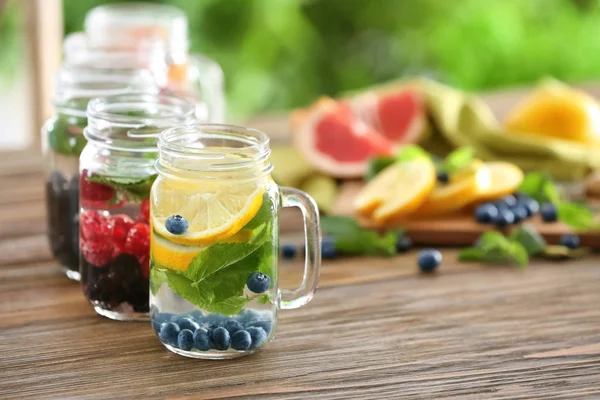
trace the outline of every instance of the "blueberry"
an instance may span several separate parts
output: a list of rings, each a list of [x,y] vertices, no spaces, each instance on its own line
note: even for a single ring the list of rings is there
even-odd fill
[[[259,313],[249,309],[243,309],[239,314],[235,316],[235,319],[243,324],[249,321],[255,320],[259,319]]]
[[[510,210],[510,208],[503,200],[499,200],[493,203],[493,205],[497,208],[498,212],[498,213],[502,213],[504,211]]]
[[[193,319],[189,318],[181,318],[176,321],[176,322],[180,329],[182,330],[187,329],[193,332],[197,329],[199,328],[199,324],[194,321]]]
[[[187,329],[184,329],[180,331],[178,335],[177,340],[178,347],[182,350],[188,351],[192,349],[194,343],[193,334],[191,330]]]
[[[252,343],[250,347],[250,349],[255,349],[260,347],[267,338],[267,335],[264,329],[260,327],[250,327],[245,330],[250,334],[250,335]]]
[[[449,176],[447,172],[443,171],[439,171],[438,173],[437,171],[437,181],[444,184],[449,182]]]
[[[322,257],[324,259],[332,259],[336,258],[337,254],[337,251],[335,246],[335,242],[330,238],[325,238],[327,239],[323,239],[321,247]]]
[[[204,324],[207,320],[207,318],[200,310],[196,310],[192,312],[190,316],[196,323],[200,325]]]
[[[527,209],[524,205],[518,204],[512,208],[512,211],[514,215],[514,222],[517,223],[522,221],[528,218],[529,217],[529,213]]]
[[[523,203],[528,201],[532,198],[528,195],[524,193],[520,192],[516,192],[514,195],[517,201],[517,203]]]
[[[210,314],[206,317],[206,321],[209,326],[213,324],[215,328],[220,326],[226,321],[226,317],[219,314]]]
[[[499,200],[499,201],[504,203],[505,204],[509,207],[513,207],[517,205],[517,198],[513,195],[507,195]]]
[[[407,236],[403,235],[397,240],[396,245],[396,250],[398,253],[402,253],[408,251],[412,246],[412,240]]]
[[[532,216],[538,213],[538,212],[540,208],[539,204],[536,200],[532,199],[527,200],[522,203],[521,203],[526,209],[528,213],[528,216]]]
[[[163,343],[175,346],[177,345],[178,335],[180,331],[179,327],[176,323],[172,322],[164,322],[160,327],[159,338]]]
[[[212,338],[213,344],[215,349],[223,351],[228,349],[230,344],[230,334],[226,329],[222,327],[217,327],[212,333]]]
[[[515,221],[515,216],[513,212],[509,210],[502,210],[494,220],[494,224],[499,227],[505,227],[514,223]]]
[[[477,207],[475,213],[475,217],[477,222],[482,224],[489,223],[493,221],[497,218],[499,212],[497,207],[491,203],[486,203]]]
[[[168,232],[176,235],[180,235],[187,231],[188,227],[188,223],[185,218],[180,215],[172,215],[167,218],[165,222],[165,226]]]
[[[174,314],[168,313],[157,313],[152,316],[151,322],[154,329],[157,334],[160,332],[161,326],[164,322],[173,322],[176,317]]]
[[[296,253],[296,247],[292,244],[284,244],[281,249],[282,253],[282,257],[285,259],[292,259],[295,257]]]
[[[230,333],[228,334],[232,335],[237,332],[244,329],[244,326],[239,322],[233,319],[230,319],[222,326]]]
[[[251,321],[245,324],[246,330],[251,327],[261,328],[266,332],[267,336],[270,334],[272,327],[272,321],[269,319],[261,319],[257,320]]]
[[[231,336],[231,347],[236,350],[242,351],[247,350],[251,347],[252,341],[250,333],[244,330],[240,330],[235,333]]]
[[[247,281],[247,285],[248,289],[254,293],[263,293],[268,290],[271,284],[271,280],[269,276],[260,272],[253,272],[249,277]]]
[[[557,221],[558,215],[556,207],[553,204],[549,203],[544,203],[541,207],[541,215],[544,222],[553,222]]]
[[[564,246],[570,249],[575,249],[579,248],[580,244],[580,240],[579,236],[572,234],[565,234],[560,237],[560,245]]]
[[[425,249],[420,252],[418,256],[418,264],[422,272],[432,272],[438,267],[442,260],[442,255],[438,250],[432,249]]]
[[[201,351],[207,351],[211,349],[213,345],[212,342],[211,333],[207,330],[203,328],[199,328],[194,332],[193,336],[193,340],[194,344],[193,347]]]

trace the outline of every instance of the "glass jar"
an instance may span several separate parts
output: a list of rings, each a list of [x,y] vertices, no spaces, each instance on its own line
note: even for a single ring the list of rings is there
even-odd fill
[[[128,94],[91,100],[87,108],[88,124],[84,131],[88,143],[80,155],[80,269],[83,292],[99,314],[117,320],[148,319],[149,251],[150,232],[148,198],[151,186],[157,175],[154,165],[158,154],[156,146],[159,131],[170,127],[183,124],[193,120],[194,106],[182,99],[162,95]]]
[[[189,55],[188,20],[183,11],[170,5],[147,3],[117,3],[98,6],[87,13],[85,20],[84,29],[92,47],[107,49],[130,49],[145,45],[150,38],[162,40],[166,47],[165,56],[168,67],[168,87],[174,95],[185,98],[193,102],[201,101],[197,111],[197,118],[203,121],[224,122],[226,107],[224,94],[223,73],[218,63],[203,55]]]
[[[133,91],[158,92],[151,76],[139,71],[132,71],[127,74],[99,74],[80,69],[66,68],[58,72],[55,83],[55,94],[53,102],[56,113],[46,121],[42,128],[42,148],[44,159],[46,184],[47,234],[53,256],[64,268],[68,277],[79,281],[79,235],[78,231],[79,201],[79,188],[78,169],[79,155],[87,142],[82,132],[87,124],[86,109],[89,100],[96,97],[122,94]]]
[[[296,189],[278,187],[271,178],[270,151],[268,137],[260,131],[227,125],[191,125],[167,130],[160,135],[159,144],[160,156],[156,165],[159,175],[151,189],[151,248],[150,297],[152,325],[161,342],[171,351],[188,357],[211,359],[227,359],[249,354],[261,348],[274,337],[278,309],[298,308],[312,299],[317,286],[321,259],[320,234],[318,210],[313,200],[306,194]],[[306,259],[303,282],[299,289],[292,291],[278,290],[278,217],[280,207],[299,207],[304,215]]]

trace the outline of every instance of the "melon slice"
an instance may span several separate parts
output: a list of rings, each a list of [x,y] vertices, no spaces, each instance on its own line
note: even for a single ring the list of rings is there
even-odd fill
[[[368,159],[381,155],[391,155],[395,147],[392,142],[363,122],[353,114],[351,108],[348,104],[324,98],[320,100],[309,110],[291,116],[294,129],[294,143],[301,154],[316,168],[332,176],[342,178],[350,178],[363,176],[366,172]]]

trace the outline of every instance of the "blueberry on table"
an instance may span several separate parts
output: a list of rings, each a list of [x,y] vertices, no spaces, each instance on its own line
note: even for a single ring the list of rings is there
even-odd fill
[[[175,235],[180,235],[186,232],[189,226],[187,220],[183,216],[179,215],[172,215],[167,218],[165,222],[165,226],[168,232]]]
[[[580,244],[580,240],[579,236],[572,234],[565,234],[560,237],[560,245],[564,246],[570,249],[575,249],[579,248]]]
[[[212,341],[215,349],[218,350],[223,351],[228,349],[230,344],[230,334],[226,329],[222,327],[217,327],[212,333]]]
[[[252,343],[250,347],[250,349],[255,349],[260,347],[267,338],[267,334],[263,328],[259,327],[248,327],[246,330],[250,335]]]
[[[397,241],[395,246],[396,248],[396,252],[401,253],[403,253],[409,250],[412,246],[412,241],[408,236],[402,235]]]
[[[260,272],[253,272],[249,277],[247,281],[247,285],[248,289],[254,293],[258,294],[263,293],[269,289],[271,282],[271,280],[269,276]]]
[[[281,251],[282,253],[282,257],[285,259],[292,259],[295,257],[296,253],[296,247],[292,244],[284,244],[282,247]]]
[[[515,207],[513,206],[517,205],[517,198],[513,195],[507,195],[499,200],[499,201],[504,203],[505,204],[509,207]]]
[[[437,171],[437,181],[444,184],[449,182],[449,175],[447,172],[443,171],[439,171],[438,173]]]
[[[420,252],[418,256],[418,264],[422,272],[432,272],[438,267],[442,260],[442,255],[438,250],[432,249],[425,249]]]
[[[193,332],[197,329],[199,328],[199,324],[192,319],[190,318],[181,318],[176,321],[176,322],[180,329],[181,330],[187,329]]]
[[[498,215],[494,220],[494,224],[498,227],[505,227],[510,225],[514,223],[515,221],[515,216],[513,212],[509,210],[501,210]]]
[[[553,222],[557,221],[558,217],[556,206],[550,203],[544,203],[541,207],[541,215],[544,222]]]
[[[177,346],[178,335],[180,331],[179,327],[176,323],[172,322],[166,322],[161,325],[159,334],[159,338],[162,342],[173,346]]]
[[[192,349],[194,343],[193,336],[193,332],[188,329],[184,329],[180,331],[178,335],[177,340],[178,347],[182,350],[188,351]]]
[[[517,205],[513,207],[511,211],[513,212],[515,221],[513,222],[517,223],[522,221],[528,218],[529,217],[529,213],[525,206],[520,204],[517,204]]]
[[[475,211],[475,218],[478,223],[484,224],[493,222],[497,217],[499,212],[497,207],[491,203],[486,203],[477,207]]]
[[[251,335],[245,330],[241,330],[234,333],[231,337],[231,347],[236,350],[242,351],[247,350],[251,347],[252,343]]]
[[[212,341],[211,332],[203,328],[198,328],[193,334],[193,347],[201,351],[207,351],[211,349],[213,345]]]
[[[536,214],[537,214],[540,209],[539,203],[535,200],[534,199],[530,199],[521,203],[526,209],[528,213],[528,216],[532,216]]]
[[[321,246],[322,258],[325,259],[333,259],[337,257],[337,251],[336,249],[334,240],[330,238],[325,238],[327,239],[323,239]]]
[[[229,333],[231,335],[241,330],[244,330],[244,327],[240,322],[233,319],[229,319],[223,326]]]

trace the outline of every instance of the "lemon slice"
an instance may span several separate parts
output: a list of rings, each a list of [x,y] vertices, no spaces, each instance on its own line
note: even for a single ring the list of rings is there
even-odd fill
[[[485,164],[489,171],[490,177],[490,184],[488,188],[481,193],[477,200],[485,201],[488,200],[494,200],[514,192],[517,190],[523,181],[524,177],[523,171],[515,165],[507,162],[490,162]]]
[[[187,246],[174,243],[152,232],[150,240],[151,240],[151,253],[152,261],[155,263],[168,268],[180,271],[186,271],[190,263],[199,253],[205,249],[205,246]]]
[[[436,179],[435,167],[431,161],[424,157],[409,161],[396,163],[386,168],[359,193],[354,202],[354,209],[360,213],[369,215],[375,221],[382,222],[403,217],[411,213],[423,203],[435,185]]]
[[[418,208],[412,216],[420,217],[446,214],[460,209],[471,203],[489,189],[491,184],[490,172],[486,165],[480,161],[474,161],[470,164],[462,168],[458,171],[450,176],[450,182],[446,184],[438,183],[435,188],[419,209]]]
[[[171,242],[183,245],[198,246],[208,245],[227,238],[236,234],[256,215],[262,204],[264,188],[246,185],[215,185],[211,187],[194,185],[187,185],[181,182],[174,183],[166,181],[159,184],[154,188],[154,206],[152,210],[152,223],[154,231]],[[166,218],[173,215],[181,215],[187,220],[189,225],[187,231],[180,235],[171,234],[165,227]]]

